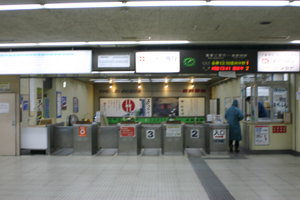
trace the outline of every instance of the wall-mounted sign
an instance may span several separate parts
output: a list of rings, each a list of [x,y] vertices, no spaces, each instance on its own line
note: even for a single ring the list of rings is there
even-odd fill
[[[10,52],[0,53],[0,74],[74,74],[91,73],[91,56],[92,54],[90,50],[84,51],[41,51],[19,52]]]
[[[98,68],[126,68],[130,67],[130,55],[99,55],[98,58]]]
[[[136,52],[135,56],[136,72],[139,73],[178,73],[180,70],[180,54],[178,50],[177,52],[171,51],[163,51],[161,52]]]
[[[121,128],[120,132],[121,130],[120,136],[123,137],[135,137],[135,127],[121,127]]]
[[[299,72],[299,52],[293,51],[259,51],[258,54],[258,72]]]
[[[286,126],[273,126],[273,133],[286,133]]]
[[[179,98],[179,115],[180,117],[195,116],[205,116],[205,99],[204,97],[201,97],[197,98]]]
[[[9,92],[10,90],[10,82],[0,82],[0,92]]]
[[[254,135],[255,143],[253,144],[258,145],[269,145],[269,125],[255,125],[255,137]]]

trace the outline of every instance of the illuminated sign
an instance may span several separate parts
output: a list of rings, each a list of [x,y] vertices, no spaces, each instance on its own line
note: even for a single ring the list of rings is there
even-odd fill
[[[113,68],[118,67],[122,67],[126,68],[130,67],[130,55],[99,55],[98,58],[98,68],[108,68],[112,67]]]
[[[163,51],[161,52],[136,52],[135,58],[136,70],[137,73],[178,73],[180,70],[180,55],[179,51],[177,52],[168,51]]]
[[[185,57],[187,58],[183,58],[183,66],[186,67],[195,67],[196,65],[196,58],[192,57]]]
[[[259,51],[258,54],[258,72],[299,72],[299,52],[291,51]]]
[[[200,67],[199,71],[202,72],[224,72],[228,71],[241,72],[256,72],[256,64],[255,54],[251,52],[239,51],[213,51],[209,52],[201,52],[200,55]]]

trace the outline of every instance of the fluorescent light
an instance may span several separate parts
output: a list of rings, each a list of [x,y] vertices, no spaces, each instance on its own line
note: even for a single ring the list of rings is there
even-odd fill
[[[171,82],[187,82],[191,79],[189,78],[173,78],[172,77]]]
[[[141,41],[136,43],[141,44],[184,44],[189,43],[189,41],[185,41],[184,39],[183,41],[179,40],[175,41],[177,40],[173,41]]]
[[[269,7],[278,6],[285,6],[289,5],[289,1],[211,1],[206,5],[213,6],[271,6]]]
[[[292,41],[291,42],[291,43],[300,44],[300,40],[294,40]]]
[[[85,42],[51,42],[47,43],[38,43],[39,46],[67,46],[80,45],[84,45],[87,43]]]
[[[125,6],[130,7],[155,7],[172,6],[200,6],[207,5],[207,2],[205,1],[141,1],[137,2],[138,1],[134,2],[126,2]]]
[[[135,79],[131,79],[132,82],[139,82],[139,81],[140,80],[140,82],[149,82],[151,81],[148,79]]]
[[[98,73],[108,73],[106,74],[115,73],[135,73],[135,71],[102,71]]]
[[[210,78],[194,78],[194,82],[206,82],[212,79]]]
[[[40,9],[45,8],[42,5],[38,4],[20,4],[16,5],[1,5],[0,7],[0,11],[13,10],[25,10]]]
[[[46,4],[43,6],[47,9],[62,9],[79,8],[100,8],[117,7],[122,7],[124,4],[121,2],[89,2],[85,3],[60,3]]]
[[[22,46],[35,46],[38,44],[34,43],[7,43],[3,44],[0,44],[0,47],[10,47],[17,46],[15,47]]]
[[[151,79],[151,82],[164,82],[167,80],[164,78],[160,79]],[[168,82],[169,82],[169,78],[167,81]]]
[[[116,83],[119,82],[119,83],[122,82],[132,82],[128,79],[115,79],[112,81]]]
[[[90,42],[87,42],[87,44],[92,45],[118,45],[133,44],[138,44],[138,42],[134,41],[107,41],[109,42],[103,41],[94,41]]]

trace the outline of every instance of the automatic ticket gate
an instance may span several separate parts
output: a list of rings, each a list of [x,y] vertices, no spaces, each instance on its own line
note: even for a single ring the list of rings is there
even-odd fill
[[[184,153],[184,132],[183,134],[184,123],[181,123],[181,121],[168,121],[162,124],[163,131],[162,138],[162,153],[166,155],[183,155]]]
[[[187,148],[204,148],[205,146],[205,141],[204,126],[199,124],[200,125],[185,125],[184,128],[185,142],[184,147]]]
[[[141,150],[141,122],[138,123],[133,121],[123,121],[119,123],[118,124],[119,128],[118,135],[118,154],[121,155],[136,155],[140,154]]]
[[[73,127],[73,146],[74,146],[73,150],[73,154],[76,155],[92,155],[96,153],[98,149],[97,141],[98,129],[97,125],[91,124],[74,124]]]
[[[221,155],[224,154],[228,154],[229,142],[229,125],[227,124],[216,124],[206,123],[205,126],[205,147],[206,153],[211,154],[217,154]]]

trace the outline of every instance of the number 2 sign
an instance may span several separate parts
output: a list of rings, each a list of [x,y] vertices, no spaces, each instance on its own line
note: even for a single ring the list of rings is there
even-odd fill
[[[199,129],[192,129],[190,132],[190,137],[193,138],[199,138]]]
[[[155,130],[146,130],[146,139],[155,139]]]

